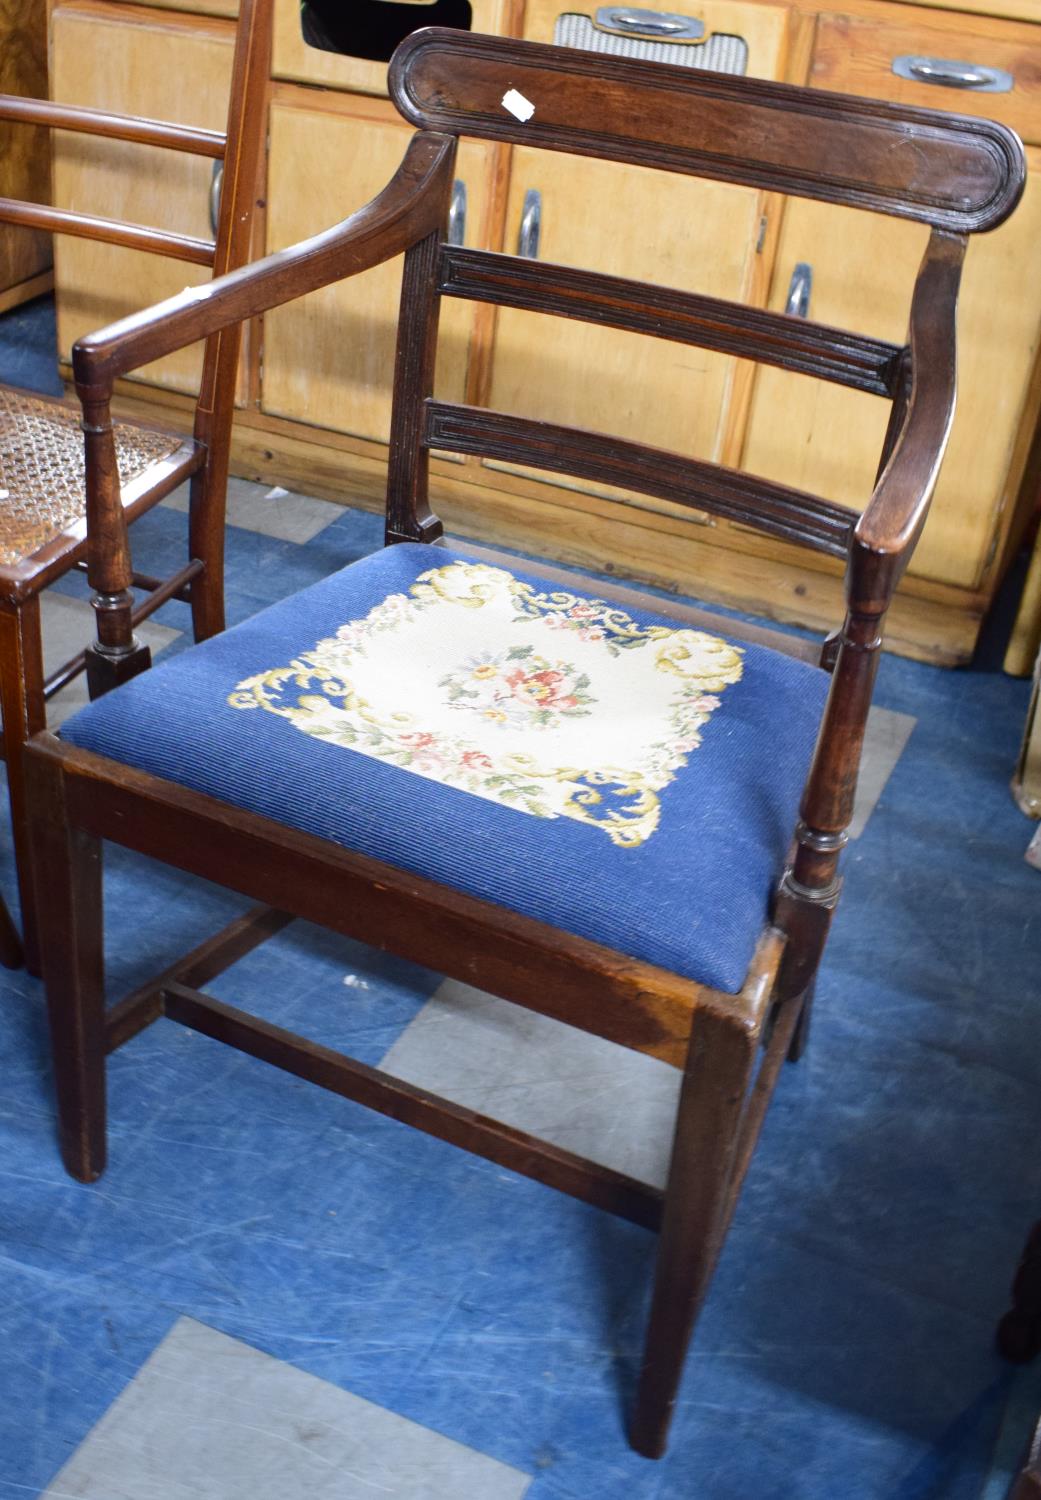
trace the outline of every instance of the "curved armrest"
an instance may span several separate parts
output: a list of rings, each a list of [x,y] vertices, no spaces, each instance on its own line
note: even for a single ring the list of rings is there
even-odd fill
[[[389,260],[442,226],[456,143],[454,137],[422,134],[413,137],[402,162],[390,183],[374,200],[335,227],[201,286],[189,289],[78,341],[72,352],[77,391],[84,403],[106,398],[115,379],[140,366],[320,288]]]
[[[950,432],[956,401],[956,308],[966,241],[962,236],[933,231],[916,282],[910,317],[912,386],[907,411],[895,447],[854,530],[851,557],[851,592],[859,607],[884,609],[910,558],[923,527]],[[863,594],[878,596],[868,603]]]

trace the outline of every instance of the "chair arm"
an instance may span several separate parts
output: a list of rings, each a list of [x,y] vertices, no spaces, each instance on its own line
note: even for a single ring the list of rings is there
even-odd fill
[[[850,567],[850,603],[856,610],[875,615],[884,612],[922,531],[950,432],[956,401],[956,308],[966,241],[962,236],[933,231],[915,285],[910,318],[911,391],[907,409],[894,449],[854,530]]]
[[[73,368],[81,401],[96,401],[111,393],[113,381],[134,369],[294,299],[389,260],[443,225],[445,192],[454,167],[455,137],[419,134],[414,137],[393,179],[375,199],[337,226],[197,288],[191,288],[78,341],[73,350]]]

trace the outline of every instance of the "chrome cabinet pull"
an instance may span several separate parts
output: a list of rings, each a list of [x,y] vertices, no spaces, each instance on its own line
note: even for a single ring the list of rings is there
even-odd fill
[[[540,191],[530,188],[525,195],[518,237],[517,253],[520,257],[534,259],[538,257],[540,244],[542,201]]]
[[[599,29],[622,34],[640,33],[644,35],[683,39],[699,39],[705,34],[705,26],[701,21],[681,15],[642,8],[607,6],[597,10],[594,23]]]
[[[448,218],[447,242],[450,246],[461,247],[465,245],[467,206],[467,191],[465,183],[460,179],[456,179],[453,185]]]
[[[224,161],[214,161],[213,166],[209,194],[209,215],[211,228],[215,239],[218,235],[221,197],[224,173]]]
[[[1004,70],[953,60],[921,55],[906,54],[895,58],[892,63],[892,73],[909,80],[934,85],[978,92],[1000,93],[1009,92],[1014,88],[1014,77]]]
[[[786,314],[804,318],[808,317],[813,277],[812,266],[808,263],[800,262],[795,265],[789,286],[785,309]]]

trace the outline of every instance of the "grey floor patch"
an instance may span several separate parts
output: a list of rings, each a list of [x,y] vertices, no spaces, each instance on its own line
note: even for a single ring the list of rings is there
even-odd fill
[[[183,1316],[45,1491],[40,1500],[298,1500],[461,1500],[521,1500],[532,1479],[527,1475]]]
[[[231,478],[228,485],[227,502],[227,520],[230,525],[263,534],[279,540],[305,544],[343,513],[343,508],[337,504],[239,478]],[[188,511],[188,487],[185,483],[162,503],[183,513]]]
[[[95,619],[93,609],[87,601],[70,597],[50,589],[41,596],[41,619],[45,672],[51,673],[83,648],[95,636]],[[89,701],[85,677],[81,674],[49,701],[47,712],[48,723],[51,728],[56,727]],[[135,629],[137,637],[150,646],[154,657],[180,635],[180,631],[146,620]]]
[[[917,721],[914,716],[883,708],[874,707],[870,710],[863,752],[853,819],[849,828],[850,838],[858,838],[862,833],[881,796],[886,784],[906,746],[911,733]]]
[[[681,1074],[672,1066],[447,979],[388,1051],[381,1065],[387,1072],[538,1137],[657,1186],[664,1186]]]

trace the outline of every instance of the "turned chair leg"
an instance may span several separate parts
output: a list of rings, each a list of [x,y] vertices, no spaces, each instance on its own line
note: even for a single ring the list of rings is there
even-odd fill
[[[997,1345],[1000,1353],[1007,1359],[1016,1363],[1025,1363],[1041,1353],[1041,1220],[1031,1230],[1012,1288],[1012,1306],[1000,1322],[997,1334]]]
[[[686,1353],[730,1217],[736,1185],[734,1176],[745,1101],[756,1058],[756,1039],[732,1019],[705,1010],[695,1017],[679,1107],[663,1213],[650,1318],[630,1437],[633,1448],[647,1457],[658,1458],[664,1451]]]
[[[32,876],[23,752],[26,741],[45,726],[46,713],[38,594],[18,604],[0,603],[0,699],[14,847],[21,912],[25,962],[30,972],[39,975],[40,967],[37,914]],[[2,938],[4,955],[14,953],[9,944],[9,933]]]
[[[40,932],[58,1108],[61,1151],[68,1172],[82,1182],[94,1181],[104,1171],[106,1157],[106,1053],[102,909],[102,860],[100,840],[66,823],[63,775],[52,763],[31,754],[26,757],[29,789],[33,807],[33,868],[39,894]]]

